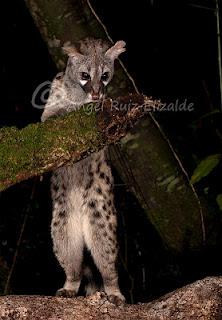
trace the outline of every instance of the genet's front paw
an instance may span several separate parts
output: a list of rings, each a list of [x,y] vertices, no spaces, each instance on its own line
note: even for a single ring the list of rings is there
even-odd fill
[[[62,288],[58,290],[57,289],[56,296],[61,297],[72,298],[76,296],[76,294],[75,290],[69,290]]]

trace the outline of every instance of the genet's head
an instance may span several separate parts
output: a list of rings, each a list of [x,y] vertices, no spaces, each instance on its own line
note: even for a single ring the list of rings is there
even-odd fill
[[[113,46],[109,47],[105,41],[94,39],[86,39],[80,42],[80,47],[68,46],[63,47],[63,50],[68,54],[69,58],[66,71],[66,75],[71,85],[73,84],[74,86],[79,85],[83,89],[87,96],[87,100],[90,101],[98,100],[102,98],[104,94],[104,89],[111,80],[113,76],[114,70],[114,62],[122,52],[126,50],[124,41],[117,41]]]

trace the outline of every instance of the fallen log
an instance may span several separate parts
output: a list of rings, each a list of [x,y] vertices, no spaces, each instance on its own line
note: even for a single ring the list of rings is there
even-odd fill
[[[39,319],[44,320],[85,320],[87,319],[96,320],[152,320],[222,320],[222,277],[209,277],[184,287],[166,295],[155,301],[148,303],[133,305],[128,305],[117,307],[110,303],[104,294],[97,293],[93,296],[85,298],[79,297],[74,299],[70,298],[66,298],[38,296],[4,296],[0,297],[0,319],[9,320],[24,320],[28,319],[35,320]]]

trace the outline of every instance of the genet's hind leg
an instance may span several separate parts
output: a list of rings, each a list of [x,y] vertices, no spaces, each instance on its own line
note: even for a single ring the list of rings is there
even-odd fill
[[[108,296],[110,301],[116,304],[122,304],[125,300],[124,296],[121,294],[118,283],[118,276],[116,268],[117,249],[116,232],[116,219],[115,212],[107,211],[101,208],[96,208],[96,204],[92,209],[90,213],[84,217],[83,228],[84,237],[87,248],[89,249],[93,258],[94,262],[102,275],[104,288],[105,292]],[[107,216],[108,218],[109,222],[107,222]]]
[[[63,287],[57,291],[57,295],[64,296],[75,296],[79,289],[81,278],[81,274],[83,255],[83,244],[82,225],[80,217],[79,209],[82,205],[70,196],[70,170],[74,169],[67,167],[63,167],[58,169],[53,173],[51,181],[51,189],[53,204],[53,216],[51,226],[51,232],[54,252],[60,264],[64,269],[66,276],[66,280]]]
[[[71,297],[75,296],[78,292],[81,280],[81,274],[83,255],[83,238],[81,232],[81,227],[78,231],[78,223],[77,219],[68,218],[66,219],[67,212],[61,210],[60,213],[57,212],[52,219],[51,230],[53,242],[53,246],[54,252],[60,264],[63,268],[65,272],[66,276],[66,280],[63,287],[56,292],[57,296]]]

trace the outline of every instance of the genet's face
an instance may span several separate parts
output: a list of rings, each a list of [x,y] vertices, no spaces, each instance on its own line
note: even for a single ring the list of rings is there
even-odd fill
[[[85,58],[79,66],[78,71],[76,75],[78,83],[86,93],[88,97],[87,101],[88,100],[93,101],[98,100],[103,98],[104,94],[104,90],[105,88],[112,78],[113,74],[113,64],[109,61],[98,59],[95,57],[93,60]]]
[[[68,46],[63,48],[65,52],[69,55],[69,61],[67,67],[67,76],[69,80],[69,83],[75,85],[73,86],[79,85],[86,94],[86,99],[83,100],[88,102],[101,99],[104,95],[104,90],[107,85],[111,80],[113,76],[114,68],[114,62],[118,57],[121,53],[125,51],[125,42],[121,40],[116,42],[113,46],[109,48],[101,44],[101,40],[95,39],[93,40],[87,39],[82,42],[79,50],[72,46]]]

